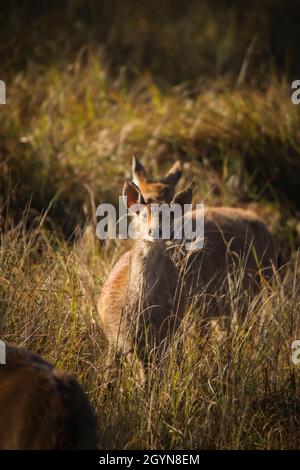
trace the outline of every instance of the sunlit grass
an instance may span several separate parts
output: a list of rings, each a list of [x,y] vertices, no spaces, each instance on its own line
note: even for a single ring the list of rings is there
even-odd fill
[[[30,235],[19,226],[2,237],[0,282],[1,296],[1,338],[24,346],[74,374],[83,385],[99,417],[99,446],[106,448],[247,448],[266,449],[299,447],[299,371],[291,361],[291,343],[299,334],[299,291],[295,278],[299,266],[290,267],[284,278],[279,276],[271,287],[266,287],[252,300],[248,300],[246,321],[241,325],[230,328],[226,334],[216,327],[206,328],[200,320],[202,308],[189,307],[175,342],[160,367],[153,367],[146,385],[142,386],[125,364],[122,372],[113,384],[107,389],[104,370],[106,345],[97,314],[96,303],[102,283],[115,249],[113,245],[100,251],[93,237],[89,252],[82,253],[79,246],[69,247],[61,240],[57,248],[42,226]]]
[[[141,73],[132,84],[123,76],[114,78],[109,74],[98,51],[91,48],[71,63],[39,66],[33,63],[9,79],[7,104],[0,114],[0,199],[1,212],[0,291],[1,338],[22,345],[74,374],[83,385],[99,416],[99,446],[107,448],[299,448],[299,371],[291,362],[291,342],[299,336],[299,293],[297,285],[298,267],[288,267],[285,280],[279,273],[270,289],[265,289],[247,304],[248,315],[245,324],[232,330],[225,336],[199,325],[199,309],[189,309],[178,340],[170,351],[161,369],[153,369],[147,387],[140,387],[127,367],[108,391],[104,379],[106,344],[98,319],[96,304],[102,284],[114,261],[129,245],[112,242],[102,247],[94,236],[94,228],[87,223],[95,217],[95,208],[99,202],[115,202],[126,178],[131,176],[131,156],[137,153],[156,176],[162,174],[176,158],[181,158],[185,163],[182,187],[186,186],[196,177],[195,201],[216,205],[232,205],[254,208],[271,227],[286,255],[297,246],[297,218],[289,216],[297,205],[300,144],[300,108],[291,104],[289,83],[274,77],[258,90],[248,85],[237,87],[236,83],[226,79],[204,83],[191,90],[188,85],[162,90],[148,73]],[[87,224],[83,237],[76,227]],[[38,222],[50,204],[44,223]],[[79,240],[73,245],[72,235],[75,230]],[[24,207],[31,206],[24,216]]]

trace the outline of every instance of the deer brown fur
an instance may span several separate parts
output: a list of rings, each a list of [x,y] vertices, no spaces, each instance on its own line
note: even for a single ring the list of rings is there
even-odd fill
[[[101,321],[110,346],[110,355],[120,352],[130,360],[135,349],[139,359],[145,365],[150,354],[169,344],[172,335],[178,327],[183,313],[183,306],[184,302],[179,279],[179,273],[166,248],[165,241],[160,239],[153,240],[150,235],[134,241],[132,249],[124,254],[115,264],[103,286],[99,301],[99,312]],[[157,221],[153,221],[149,216],[150,205],[145,205],[141,193],[133,183],[125,183],[123,194],[127,197],[128,208],[133,203],[141,203],[148,212],[148,219],[140,224],[146,224],[146,230],[150,233]],[[183,191],[173,200],[177,202],[181,199],[191,198],[191,194]],[[137,215],[137,224],[141,216]]]
[[[272,274],[272,269],[276,264],[276,254],[272,235],[265,224],[254,212],[240,208],[226,207],[210,207],[204,206],[204,247],[198,251],[186,251],[184,256],[181,256],[181,263],[185,268],[185,283],[191,295],[203,292],[204,286],[208,295],[213,296],[220,287],[227,289],[227,277],[229,272],[236,268],[239,260],[244,272],[242,283],[244,289],[255,290],[262,279],[269,279]],[[146,201],[150,198],[153,202],[161,202],[161,184],[165,184],[163,178],[156,181],[149,177],[141,162],[133,158],[133,178],[137,185],[143,189],[143,194]],[[168,173],[168,190],[170,194],[174,193],[176,185],[182,173],[182,164],[178,161],[172,167]],[[191,215],[194,224],[199,214],[195,208]]]

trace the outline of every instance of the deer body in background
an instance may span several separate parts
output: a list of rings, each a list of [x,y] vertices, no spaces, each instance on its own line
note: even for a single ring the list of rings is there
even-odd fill
[[[133,360],[133,351],[135,350],[140,361],[146,367],[149,356],[155,354],[168,346],[174,333],[177,329],[180,323],[184,308],[184,298],[179,280],[179,273],[166,248],[165,241],[160,238],[153,237],[154,231],[161,231],[159,217],[151,216],[151,204],[145,204],[142,194],[134,183],[129,182],[124,185],[123,195],[127,198],[127,206],[130,210],[133,205],[140,204],[141,210],[134,214],[136,226],[141,236],[134,241],[132,249],[121,256],[110,272],[101,292],[98,306],[100,317],[109,345],[109,356],[111,360],[116,353],[120,353],[130,361]],[[191,199],[191,191],[183,191],[174,197],[172,203],[187,204]]]
[[[185,251],[184,257],[179,253],[180,263],[184,270],[185,284],[191,296],[203,293],[204,287],[208,297],[213,298],[217,290],[228,291],[228,273],[234,274],[238,267],[243,274],[240,280],[240,287],[251,292],[256,291],[262,279],[270,279],[273,271],[273,266],[276,266],[276,255],[272,236],[265,224],[254,212],[244,209],[228,207],[208,207],[204,206],[204,247],[198,251]],[[155,202],[161,202],[161,185],[167,185],[169,194],[174,193],[176,185],[182,175],[182,167],[179,161],[175,163],[165,177],[159,180],[155,181],[149,177],[141,163],[134,157],[133,162],[133,178],[137,185],[143,188],[143,194],[147,203],[148,198]],[[193,209],[191,215],[194,225],[198,216],[197,209]]]
[[[6,363],[0,366],[0,450],[55,450],[78,449],[96,449],[96,420],[85,394],[75,379],[66,373],[56,368],[40,358],[19,347],[12,346],[6,343]]]

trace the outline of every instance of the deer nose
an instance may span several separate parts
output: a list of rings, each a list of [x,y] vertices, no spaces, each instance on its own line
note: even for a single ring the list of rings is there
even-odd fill
[[[162,238],[162,229],[161,227],[158,229],[149,229],[149,236],[150,236],[155,239]]]

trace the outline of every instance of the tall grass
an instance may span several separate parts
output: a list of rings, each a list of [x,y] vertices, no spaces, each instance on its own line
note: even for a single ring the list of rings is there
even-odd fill
[[[7,86],[7,104],[0,108],[0,337],[24,346],[74,374],[83,385],[99,416],[99,445],[104,448],[299,448],[299,370],[291,362],[291,342],[299,337],[299,302],[297,250],[300,240],[299,208],[300,136],[300,108],[292,104],[289,75],[278,72],[289,69],[288,52],[292,58],[298,55],[298,34],[283,20],[285,8],[281,2],[266,2],[257,18],[257,2],[253,1],[241,12],[229,2],[197,2],[166,2],[163,7],[154,0],[143,6],[138,2],[119,2],[119,8],[111,9],[111,2],[69,1],[65,18],[46,1],[37,12],[35,24],[29,28],[30,6],[16,7],[13,1],[0,11],[2,72]],[[112,242],[103,246],[96,242],[90,220],[95,221],[95,207],[101,202],[116,202],[125,180],[131,176],[130,163],[136,153],[155,176],[161,175],[177,157],[184,161],[183,188],[195,178],[195,201],[213,205],[229,205],[253,208],[267,222],[276,238],[283,261],[292,261],[253,299],[246,299],[247,316],[244,324],[232,325],[226,335],[220,333],[218,325],[204,328],[201,320],[206,305],[188,309],[178,337],[161,367],[151,369],[151,380],[141,388],[125,363],[121,374],[109,389],[105,383],[106,342],[99,322],[96,303],[102,284],[114,261],[128,247],[127,243]],[[239,317],[237,293],[240,276],[237,272],[227,296],[235,317]],[[258,25],[259,34],[248,64],[244,61]],[[289,7],[289,15],[296,23],[299,7],[294,0]],[[272,45],[277,49],[274,58],[268,50]],[[242,80],[240,74],[243,64],[246,73]],[[291,71],[299,70],[295,61]]]
[[[175,342],[160,367],[153,367],[147,386],[141,386],[126,365],[112,386],[107,389],[105,369],[106,342],[102,333],[95,304],[113,253],[120,248],[114,245],[99,250],[92,237],[89,251],[83,252],[79,243],[71,247],[47,232],[41,223],[34,231],[28,232],[20,225],[2,235],[0,256],[1,320],[1,338],[24,346],[74,374],[83,385],[98,414],[99,446],[103,448],[144,448],[151,449],[206,448],[270,449],[299,447],[299,370],[291,361],[291,342],[300,335],[299,314],[300,298],[296,275],[298,269],[297,262],[286,271],[285,276],[275,276],[272,286],[266,287],[253,299],[247,301],[247,316],[245,322],[231,327],[226,334],[215,325],[205,329],[201,320],[205,306],[188,309]],[[238,304],[233,294],[230,302],[234,310]]]
[[[102,201],[115,202],[125,179],[130,177],[130,163],[133,153],[141,156],[155,174],[163,172],[175,158],[182,158],[186,163],[184,186],[196,175],[198,191],[195,196],[200,201],[204,196],[207,203],[244,205],[254,202],[265,218],[267,205],[272,222],[279,210],[285,222],[298,207],[298,187],[300,135],[299,108],[291,103],[289,85],[284,79],[280,81],[272,77],[263,91],[245,86],[239,89],[225,79],[201,86],[193,97],[189,96],[189,89],[175,87],[164,93],[149,75],[143,75],[130,87],[124,79],[110,80],[96,50],[87,53],[88,65],[81,62],[81,56],[66,68],[48,67],[37,70],[34,66],[12,78],[8,86],[8,104],[0,110],[0,154],[1,162],[0,185],[0,201],[3,205],[9,198],[9,215],[19,220],[30,199],[34,218],[52,202],[49,216],[59,230],[69,237],[78,223],[82,225],[83,219],[94,216],[94,205]]]

